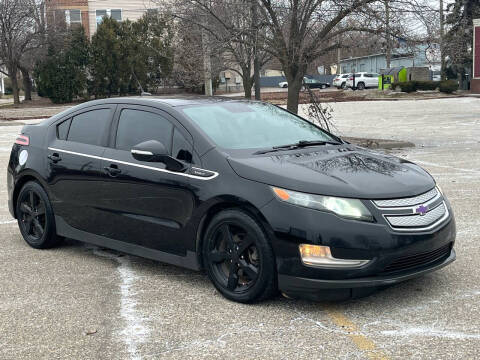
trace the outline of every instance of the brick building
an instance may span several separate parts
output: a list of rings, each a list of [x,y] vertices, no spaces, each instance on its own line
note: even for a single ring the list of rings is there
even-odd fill
[[[46,0],[46,7],[47,23],[62,26],[72,26],[79,25],[83,26],[88,37],[92,36],[101,22],[104,16],[109,16],[118,21],[122,21],[128,19],[134,21],[138,19],[147,11],[156,8],[155,2],[147,0],[104,0],[100,1],[90,0]]]

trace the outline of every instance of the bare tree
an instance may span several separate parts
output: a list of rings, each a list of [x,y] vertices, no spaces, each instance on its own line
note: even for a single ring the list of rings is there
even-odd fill
[[[214,0],[210,1],[200,0],[177,0],[173,12],[174,16],[180,19],[185,23],[190,23],[208,33],[209,51],[213,56],[223,59],[227,69],[239,74],[242,79],[246,98],[251,98],[251,91],[257,76],[256,93],[256,98],[260,97],[259,78],[259,71],[271,58],[270,53],[264,51],[262,23],[257,20],[258,10],[258,3],[254,0],[238,0],[226,1]]]
[[[289,85],[287,105],[288,110],[296,113],[298,110],[299,94],[308,64],[320,56],[341,46],[338,42],[338,35],[352,30],[350,26],[346,23],[346,19],[354,14],[358,14],[376,0],[341,0],[337,1],[315,0],[288,0],[281,1],[259,0],[259,7],[262,18],[268,28],[265,39],[266,48],[281,64]]]
[[[43,4],[35,0],[2,0],[0,3],[0,70],[11,78],[14,100],[15,105],[20,103],[19,96],[18,71],[23,69],[24,78],[28,78],[27,91],[30,87],[28,69],[27,65],[22,65],[22,61],[30,52],[39,47],[42,42],[42,34],[44,33],[43,8]]]

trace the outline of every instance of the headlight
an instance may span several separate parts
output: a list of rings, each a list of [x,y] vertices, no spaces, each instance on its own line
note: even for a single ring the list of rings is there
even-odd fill
[[[331,212],[345,218],[373,222],[373,217],[369,211],[360,200],[354,199],[317,195],[304,193],[273,187],[272,189],[277,198],[283,201],[300,206],[318,210]]]

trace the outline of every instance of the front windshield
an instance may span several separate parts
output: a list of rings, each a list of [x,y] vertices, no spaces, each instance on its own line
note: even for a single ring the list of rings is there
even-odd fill
[[[270,104],[247,102],[222,102],[214,104],[189,106],[182,109],[183,113],[187,116],[196,124],[219,146],[226,149],[250,149],[263,148],[296,143],[301,140],[310,141],[336,141],[333,138],[311,123]]]

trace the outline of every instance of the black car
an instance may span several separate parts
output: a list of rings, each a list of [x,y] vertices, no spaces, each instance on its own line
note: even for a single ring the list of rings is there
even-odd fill
[[[197,270],[205,269],[216,288],[227,298],[243,303],[267,299],[279,290],[286,295],[318,299],[355,296],[365,288],[374,289],[399,282],[440,268],[454,261],[455,220],[449,203],[428,173],[409,161],[373,152],[350,144],[307,121],[278,107],[266,103],[212,98],[186,99],[160,99],[143,97],[99,100],[76,106],[36,125],[25,125],[13,146],[8,167],[8,192],[10,213],[17,219],[21,233],[28,244],[41,249],[56,246],[65,237]]]
[[[330,83],[321,81],[313,78],[305,77],[304,76],[303,82],[303,86],[308,87],[313,89],[314,88],[324,89],[328,87],[330,87]]]

